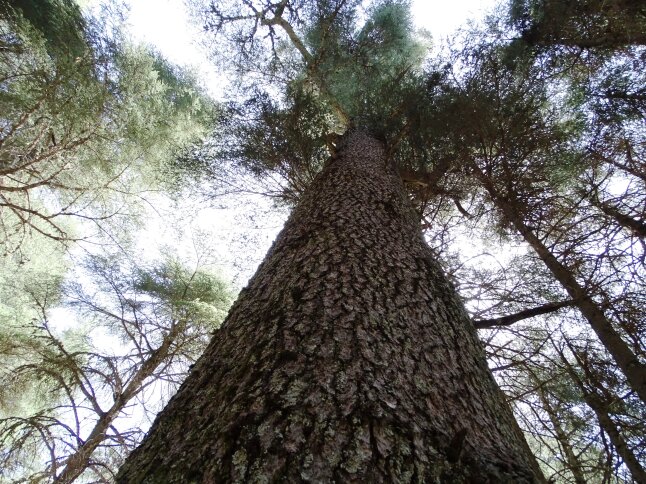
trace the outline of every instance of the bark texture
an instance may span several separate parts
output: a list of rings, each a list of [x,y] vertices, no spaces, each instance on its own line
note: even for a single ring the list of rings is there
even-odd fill
[[[487,368],[483,350],[465,310],[422,237],[419,226],[394,167],[389,166],[381,143],[357,130],[346,136],[337,156],[330,159],[291,216],[271,250],[182,387],[156,421],[146,439],[123,466],[116,481],[121,483],[224,482],[492,482],[539,482],[543,479],[505,400]]]

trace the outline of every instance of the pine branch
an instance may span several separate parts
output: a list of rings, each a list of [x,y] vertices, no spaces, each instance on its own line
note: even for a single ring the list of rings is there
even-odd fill
[[[536,307],[528,309],[512,314],[496,318],[478,320],[474,320],[473,322],[476,329],[482,329],[500,326],[508,326],[517,322],[537,316],[551,313],[566,307],[572,306],[575,302],[573,299],[555,303],[549,303]]]

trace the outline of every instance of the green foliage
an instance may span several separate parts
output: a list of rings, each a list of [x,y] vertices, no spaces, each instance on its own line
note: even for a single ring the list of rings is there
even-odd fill
[[[413,35],[412,21],[406,2],[389,1],[376,4],[369,9],[365,23],[358,29],[337,29],[324,35],[308,35],[313,54],[316,58],[317,70],[330,92],[357,125],[363,125],[368,117],[374,121],[379,118],[386,119],[397,109],[396,103],[399,99],[397,92],[404,80],[412,74],[419,73],[426,54],[427,46]],[[321,26],[316,25],[311,28],[316,32],[321,31]],[[380,126],[369,126],[376,130]],[[321,20],[325,26],[326,19]],[[337,38],[333,34],[341,34]]]
[[[99,220],[107,227],[111,218],[117,225],[125,220],[120,214],[124,201],[132,206],[131,214],[136,213],[137,194],[145,190],[169,187],[174,184],[173,159],[181,150],[202,138],[214,123],[215,113],[212,103],[202,91],[193,76],[180,70],[147,49],[128,45],[112,33],[109,42],[105,33],[87,30],[84,35],[93,36],[79,56],[66,51],[53,56],[47,46],[59,37],[48,38],[19,14],[2,18],[0,37],[12,47],[0,50],[0,106],[3,128],[0,138],[0,236],[6,253],[16,250],[31,233],[65,242],[85,236],[70,224],[72,220],[90,219]],[[99,53],[93,47],[102,43],[111,45]]]
[[[644,88],[646,63],[646,7],[638,2],[588,0],[575,2],[536,2],[532,0],[517,0],[510,3],[509,24],[520,33],[520,37],[511,42],[508,51],[516,60],[531,61],[541,66],[543,78],[557,79],[567,87],[565,91],[573,108],[587,113],[588,130],[598,133],[609,129],[615,136],[628,127],[630,132],[635,128],[630,125],[641,122],[646,114],[646,100]]]
[[[239,94],[248,98],[245,103],[236,102],[216,139],[216,149],[197,155],[205,158],[208,166],[232,160],[258,177],[266,179],[278,177],[283,180],[279,197],[291,203],[297,199],[334,147],[335,137],[351,125],[370,129],[381,138],[396,145],[403,132],[421,134],[419,108],[432,97],[422,92],[430,76],[423,73],[422,65],[428,51],[428,39],[415,35],[407,1],[373,1],[363,12],[360,2],[330,1],[298,3],[285,8],[266,2],[253,2],[242,5],[217,0],[200,10],[208,29],[231,43],[232,50],[224,50],[222,62],[233,61],[238,72],[252,74],[241,79]],[[416,143],[416,150],[409,144],[407,148],[432,163],[423,143]],[[268,33],[266,43],[253,34],[266,26]],[[195,157],[187,156],[187,165],[194,166]],[[271,88],[264,88],[264,82],[273,84]],[[414,157],[408,156],[409,166]],[[280,92],[275,88],[278,79]],[[207,167],[206,173],[215,171]]]
[[[297,200],[330,155],[330,143],[335,121],[333,116],[313,93],[303,89],[299,84],[294,84],[293,88],[288,90],[282,102],[275,102],[266,92],[259,92],[243,103],[231,103],[223,124],[227,129],[217,136],[213,163],[217,164],[222,159],[229,160],[251,172],[256,177],[263,178],[278,174],[285,180],[278,196],[287,203],[292,203]]]
[[[131,235],[147,190],[177,190],[180,176],[174,157],[199,141],[211,130],[217,114],[212,101],[205,95],[194,75],[173,65],[149,49],[128,44],[111,24],[116,18],[84,18],[75,3],[65,0],[0,4],[0,302],[0,479],[24,478],[46,480],[89,469],[85,475],[105,482],[142,435],[141,422],[113,423],[130,405],[143,420],[159,408],[159,393],[172,391],[204,348],[212,332],[223,319],[232,295],[219,278],[201,268],[190,270],[174,259],[149,268],[135,268],[125,257],[93,256],[84,263],[69,258],[68,242],[100,235],[122,244]],[[81,455],[80,469],[70,469],[71,455]],[[100,428],[109,414],[111,428]],[[91,438],[93,428],[101,438]]]
[[[12,371],[3,377],[22,392],[0,394],[5,409],[21,416],[4,421],[3,446],[20,450],[4,461],[17,475],[29,456],[84,436],[63,427],[75,419],[61,409],[71,394],[85,406],[113,404],[143,366],[168,348],[170,363],[143,379],[157,391],[160,378],[176,385],[223,316],[229,296],[224,285],[209,272],[189,270],[174,258],[146,269],[112,257],[94,258],[85,265],[86,280],[60,285],[65,266],[48,270],[31,249],[31,232],[62,241],[80,237],[83,230],[65,219],[93,217],[104,229],[123,212],[137,213],[133,198],[144,189],[169,188],[180,192],[184,181],[204,175],[229,187],[233,182],[223,170],[229,165],[263,180],[280,180],[271,194],[293,205],[335,148],[336,135],[352,125],[367,128],[382,140],[401,172],[412,173],[410,190],[430,238],[454,259],[449,264],[475,315],[497,316],[565,298],[564,290],[535,258],[523,252],[502,272],[479,267],[463,269],[459,250],[446,250],[457,224],[485,232],[488,250],[499,250],[500,242],[519,241],[528,233],[535,235],[585,289],[638,354],[643,354],[643,238],[635,228],[643,225],[644,192],[636,182],[645,180],[643,132],[645,105],[644,7],[635,2],[589,0],[573,2],[514,0],[507,19],[490,20],[486,32],[467,32],[463,47],[446,58],[426,60],[428,40],[414,33],[407,2],[395,0],[367,2],[335,0],[274,2],[262,0],[209,2],[203,18],[209,30],[218,34],[215,55],[225,64],[232,61],[240,80],[235,101],[229,104],[216,133],[202,143],[218,114],[192,75],[173,66],[152,51],[105,38],[65,0],[41,2],[22,2],[20,9],[3,11],[0,40],[0,219],[8,269],[0,271],[0,353]],[[546,345],[551,331],[512,327],[506,341],[498,332],[487,341],[508,393],[518,401],[537,452],[555,479],[569,479],[574,468],[563,451],[568,441],[589,480],[621,462],[585,396],[602,396],[612,418],[633,449],[643,448],[642,405],[633,398],[623,378],[591,335],[586,335],[585,358],[560,360]],[[123,454],[108,450],[116,441],[131,447],[141,434],[110,433],[95,451],[96,461],[115,467]],[[84,322],[67,334],[51,323],[52,307],[63,301],[70,317]],[[586,330],[572,309],[553,314],[544,327],[563,317],[569,329]],[[525,235],[497,207],[500,199],[511,205],[525,227]],[[30,256],[35,268],[21,273],[20,291],[11,292],[12,276]],[[96,344],[99,337],[117,340],[124,353],[108,354]],[[35,394],[50,406],[35,409],[24,403]],[[83,417],[96,423],[98,413]],[[86,384],[74,377],[89,374]]]
[[[47,47],[47,51],[50,55],[61,58],[66,58],[82,56],[87,52],[88,47],[85,33],[87,29],[87,24],[77,3],[72,0],[15,0],[9,3],[5,0],[0,3],[0,15],[7,18],[12,18],[19,23],[21,17],[40,33],[45,40]]]
[[[20,254],[16,253],[3,257],[0,266],[0,361],[3,368],[1,372],[5,378],[13,367],[33,361],[38,353],[48,351],[44,341],[35,336],[31,323],[40,319],[44,311],[60,303],[61,293],[60,287],[68,266],[62,257],[60,247],[51,241],[36,241],[32,239],[25,243]],[[25,408],[32,409],[40,402],[48,401],[50,397],[45,385],[29,378],[14,375],[11,383],[0,386],[0,415],[21,413]],[[47,375],[40,373],[38,380],[47,379]]]
[[[203,270],[191,271],[178,260],[166,260],[162,265],[145,270],[138,270],[132,287],[143,295],[166,302],[168,311],[176,315],[181,314],[190,315],[193,326],[202,328],[206,331],[216,329],[224,316],[223,310],[229,307],[232,296],[227,284],[213,274]]]
[[[646,40],[646,8],[642,3],[623,0],[581,0],[577,1],[531,0],[513,0],[510,4],[510,23],[518,29],[525,40],[533,44],[558,44],[583,48],[615,49],[632,44],[644,44]]]
[[[44,288],[42,283],[33,283],[20,291],[33,297],[23,302],[23,314],[30,318],[5,321],[0,338],[0,356],[3,362],[1,381],[3,410],[0,425],[0,476],[7,478],[47,477],[51,479],[70,471],[66,466],[67,459],[89,445],[92,459],[83,461],[80,471],[99,479],[107,479],[142,436],[141,421],[127,417],[133,413],[147,417],[155,413],[164,402],[159,395],[172,393],[184,378],[187,368],[201,353],[226,313],[232,297],[229,288],[219,277],[200,267],[191,269],[177,259],[169,259],[147,268],[136,267],[123,256],[106,255],[89,257],[63,285],[55,284]],[[88,440],[93,431],[97,431],[108,413],[111,419],[98,440]]]

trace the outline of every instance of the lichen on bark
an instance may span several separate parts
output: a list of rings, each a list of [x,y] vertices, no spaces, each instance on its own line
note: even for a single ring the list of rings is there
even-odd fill
[[[146,439],[121,469],[117,482],[514,482],[540,482],[543,478],[501,393],[486,366],[484,352],[462,304],[425,243],[402,184],[381,143],[363,131],[347,133],[336,156],[329,160],[292,214],[247,288],[242,292],[226,320],[176,396],[157,419]]]

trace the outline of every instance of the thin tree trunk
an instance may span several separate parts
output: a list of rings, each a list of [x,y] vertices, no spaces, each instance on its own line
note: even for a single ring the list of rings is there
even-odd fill
[[[625,375],[629,385],[637,394],[642,401],[646,402],[646,365],[642,364],[596,303],[588,294],[585,288],[579,284],[572,272],[557,259],[529,227],[525,224],[516,205],[508,199],[500,195],[489,177],[478,167],[474,165],[475,172],[494,203],[533,249],[556,279],[567,292],[589,324],[601,342],[613,358],[618,367]]]
[[[616,207],[610,203],[600,200],[596,194],[593,194],[590,198],[590,202],[603,213],[615,220],[617,224],[627,229],[634,235],[642,239],[646,238],[646,223],[643,222],[623,213]]]
[[[105,439],[106,432],[110,429],[116,419],[130,401],[137,395],[146,379],[152,376],[157,368],[168,356],[171,346],[176,339],[180,331],[184,330],[186,326],[183,322],[177,322],[164,338],[160,346],[154,351],[150,355],[130,380],[123,392],[116,396],[112,405],[106,412],[102,413],[87,438],[65,462],[65,466],[59,475],[54,479],[54,483],[67,484],[72,482],[82,474],[88,466],[92,454]]]
[[[599,426],[608,436],[614,447],[628,469],[636,483],[646,484],[646,471],[630,447],[613,421],[608,410],[608,404],[600,397],[595,392],[588,389],[562,352],[559,351],[559,355],[565,368],[572,380],[581,392],[585,402],[594,412],[598,420]]]
[[[632,154],[632,150],[630,145],[626,140],[625,145],[627,164],[621,163],[617,161],[611,156],[607,156],[595,150],[589,150],[595,162],[600,161],[609,164],[618,168],[621,170],[646,182],[646,171],[643,166],[643,165],[635,161]]]
[[[576,484],[586,484],[586,480],[582,472],[582,467],[580,462],[576,455],[565,430],[562,426],[559,420],[558,413],[549,400],[549,397],[538,381],[534,381],[537,385],[537,394],[547,414],[554,429],[555,435],[564,457],[569,471],[571,472]]]
[[[371,482],[537,482],[543,479],[523,437],[487,367],[482,346],[455,291],[447,281],[421,235],[420,228],[394,168],[388,165],[382,144],[365,133],[355,131],[345,137],[338,156],[331,158],[303,197],[248,287],[242,292],[226,320],[180,390],[157,419],[148,436],[122,467],[116,482]]]

